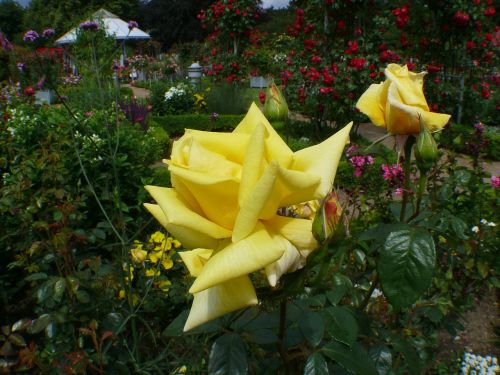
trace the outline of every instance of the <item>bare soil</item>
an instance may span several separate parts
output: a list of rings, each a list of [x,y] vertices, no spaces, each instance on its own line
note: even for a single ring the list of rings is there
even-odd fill
[[[445,362],[451,353],[458,352],[463,350],[484,356],[489,355],[495,355],[498,359],[500,356],[500,351],[498,331],[500,326],[500,319],[499,290],[489,290],[481,300],[477,300],[477,307],[473,310],[466,313],[461,322],[465,329],[454,337],[446,332],[439,333],[440,348],[438,358]]]

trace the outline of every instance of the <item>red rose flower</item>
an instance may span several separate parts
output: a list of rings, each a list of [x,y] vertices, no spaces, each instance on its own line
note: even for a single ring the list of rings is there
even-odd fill
[[[325,96],[333,92],[333,88],[331,87],[320,87],[320,91],[319,89],[320,95]]]
[[[322,61],[321,57],[320,57],[316,55],[315,55],[311,57],[311,62],[314,63],[320,63]]]
[[[357,41],[349,41],[347,42],[348,46],[347,50],[345,50],[345,53],[348,54],[353,54],[357,53],[359,49],[359,45],[358,45]]]
[[[427,71],[431,73],[436,73],[442,70],[442,65],[432,63],[427,65]]]
[[[266,93],[264,91],[260,91],[258,97],[259,95],[259,101],[262,103],[260,104],[264,104],[266,99]]]
[[[24,89],[24,94],[27,96],[33,96],[35,93],[35,89],[33,87],[29,86]]]
[[[312,50],[315,47],[316,43],[315,41],[310,39],[306,39],[305,41],[304,39],[304,48],[308,50]]]
[[[456,11],[453,17],[453,22],[458,26],[467,26],[470,20],[470,17],[468,13],[460,11]]]
[[[494,7],[488,7],[488,8],[484,10],[484,15],[488,17],[495,15],[496,11]]]

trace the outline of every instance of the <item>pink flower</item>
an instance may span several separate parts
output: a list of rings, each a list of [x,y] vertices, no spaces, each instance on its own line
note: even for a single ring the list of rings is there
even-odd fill
[[[396,197],[399,197],[403,195],[403,190],[402,188],[398,188],[394,190],[394,193]]]
[[[358,150],[359,146],[355,144],[352,144],[346,151],[346,153],[345,151],[347,157],[350,158],[353,153]]]
[[[404,172],[400,164],[394,164],[390,166],[383,164],[382,164],[381,168],[384,180],[385,180],[392,183],[396,183],[401,182],[404,178]]]
[[[500,176],[492,176],[490,181],[493,189],[497,189],[500,188]]]
[[[351,165],[355,168],[354,175],[355,177],[359,177],[362,175],[364,167],[367,165],[370,165],[374,163],[374,158],[371,156],[354,156],[349,158],[349,161]],[[352,151],[350,147],[347,152],[349,156],[349,153],[355,151],[355,149],[353,150]]]

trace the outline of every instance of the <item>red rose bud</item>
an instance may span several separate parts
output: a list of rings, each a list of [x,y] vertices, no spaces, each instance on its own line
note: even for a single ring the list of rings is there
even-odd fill
[[[341,225],[342,211],[338,198],[335,192],[330,192],[324,200],[313,221],[312,228],[313,235],[319,243],[323,243],[339,236],[343,230],[343,225]]]

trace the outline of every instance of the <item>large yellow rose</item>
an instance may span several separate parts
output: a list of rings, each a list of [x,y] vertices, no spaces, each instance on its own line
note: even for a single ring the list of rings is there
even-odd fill
[[[378,84],[372,84],[357,102],[356,106],[362,113],[366,114],[375,125],[386,128],[389,133],[396,135],[416,134],[420,132],[420,118],[424,125],[428,127],[430,131],[436,131],[444,127],[449,120],[450,115],[430,112],[423,91],[423,79],[427,72],[416,73],[410,72],[406,65],[402,67],[396,64],[389,64],[385,71],[386,81]]]
[[[173,188],[150,186],[145,187],[158,204],[146,204],[147,209],[185,246],[194,250],[179,253],[192,276],[196,277],[190,291],[194,296],[193,305],[184,329],[186,331],[226,313],[258,303],[256,294],[248,274],[264,269],[270,285],[275,286],[281,275],[304,266],[306,256],[318,246],[311,232],[311,220],[279,216],[279,208],[325,197],[330,190],[344,146],[348,140],[351,123],[321,144],[293,153],[276,132],[254,103],[245,117],[232,133],[218,133],[189,130],[173,145],[171,159],[166,162],[170,171]]]

